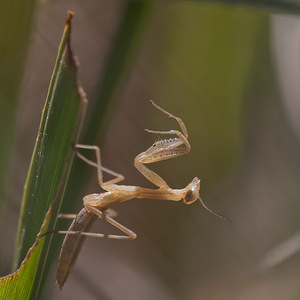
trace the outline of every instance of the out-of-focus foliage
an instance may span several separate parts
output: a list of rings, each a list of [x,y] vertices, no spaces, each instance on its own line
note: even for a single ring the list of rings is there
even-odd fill
[[[239,5],[243,7],[245,7],[264,10],[270,13],[277,13],[294,14],[296,15],[300,13],[300,1],[298,0],[294,1],[290,0],[212,0],[215,2],[222,4]],[[201,1],[202,3],[202,0],[198,0]]]
[[[16,120],[16,112],[20,88],[27,51],[35,4],[35,0],[24,1],[22,2],[13,0],[11,1],[1,1],[0,6],[0,94],[0,137],[1,141],[0,154],[0,211],[1,213],[2,203],[6,199],[5,190],[8,163],[12,145]]]
[[[172,99],[172,110],[180,110],[182,118],[186,120],[191,128],[190,133],[193,146],[194,159],[187,159],[186,168],[195,172],[200,170],[192,161],[197,160],[201,167],[200,176],[205,169],[205,176],[206,186],[213,179],[224,178],[239,162],[244,142],[242,123],[242,110],[245,90],[256,59],[256,44],[259,35],[267,25],[268,18],[266,14],[260,14],[256,12],[244,10],[237,11],[218,6],[200,6],[194,3],[186,6],[183,14],[182,4],[174,4],[168,13],[176,22],[167,21],[169,33],[164,44],[165,50],[163,59],[165,71],[163,83],[159,87],[160,103],[169,103],[168,98]],[[175,86],[173,82],[181,82]],[[219,137],[213,139],[209,137]]]

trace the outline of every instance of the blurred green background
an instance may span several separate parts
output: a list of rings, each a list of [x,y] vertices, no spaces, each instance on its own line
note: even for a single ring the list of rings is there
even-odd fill
[[[295,253],[273,267],[262,270],[261,265],[266,254],[280,244],[299,233],[299,169],[299,70],[300,24],[297,16],[273,15],[266,11],[204,2],[170,2],[153,2],[127,75],[120,86],[116,101],[107,114],[105,127],[97,144],[102,148],[102,161],[105,166],[125,175],[125,184],[153,187],[134,169],[133,162],[135,156],[149,147],[159,137],[145,132],[144,128],[159,130],[175,129],[176,123],[150,106],[149,99],[183,119],[189,132],[192,149],[188,155],[174,160],[154,164],[153,168],[174,188],[183,188],[197,175],[201,180],[201,196],[209,207],[231,219],[231,223],[222,221],[205,211],[198,201],[188,207],[182,203],[135,199],[117,206],[118,220],[138,234],[136,241],[88,239],[69,279],[61,293],[55,285],[55,274],[51,275],[43,299],[271,299],[300,299],[299,279],[300,257],[294,242]],[[50,78],[67,11],[71,9],[75,14],[72,36],[73,49],[80,62],[79,79],[89,99],[88,119],[97,90],[97,85],[127,4],[125,1],[90,1],[42,1],[36,4],[34,16],[29,19],[33,24],[27,55],[15,125],[15,134],[4,191],[6,202],[2,206],[0,255],[1,276],[9,273],[23,187]],[[86,188],[71,201],[77,202],[77,209],[63,213],[76,213],[82,205],[81,199],[85,194],[99,192],[95,170],[91,169],[89,175],[81,179],[87,181]],[[114,230],[100,220],[93,228],[93,232],[110,232]],[[1,87],[10,84],[10,77],[1,76]],[[7,100],[1,98],[1,113],[5,112]],[[6,125],[1,123],[1,132]]]

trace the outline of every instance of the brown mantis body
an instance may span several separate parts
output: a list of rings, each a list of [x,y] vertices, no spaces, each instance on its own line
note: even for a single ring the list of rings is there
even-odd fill
[[[64,215],[64,217],[75,217],[68,231],[58,231],[58,233],[66,234],[60,253],[56,281],[61,289],[67,279],[77,258],[86,236],[97,237],[106,237],[116,239],[136,239],[136,234],[132,231],[116,221],[110,209],[113,205],[135,198],[148,199],[155,199],[177,201],[183,200],[184,204],[190,204],[199,199],[204,207],[211,212],[216,215],[223,218],[222,216],[215,213],[205,206],[199,195],[200,185],[200,181],[196,176],[184,189],[172,189],[168,185],[160,176],[145,166],[147,164],[181,156],[189,152],[191,147],[188,141],[188,134],[185,126],[182,120],[161,108],[151,101],[154,106],[161,111],[178,122],[182,132],[176,130],[162,131],[145,130],[152,133],[175,135],[175,138],[160,140],[154,143],[150,148],[136,156],[134,164],[141,174],[145,176],[148,180],[158,187],[158,189],[150,189],[136,186],[120,185],[115,184],[124,179],[124,176],[102,166],[101,161],[100,150],[97,146],[77,145],[76,149],[90,149],[95,151],[96,155],[96,162],[89,160],[77,151],[77,155],[83,160],[92,166],[96,167],[99,185],[105,192],[98,194],[91,194],[84,197],[83,200],[84,207],[77,216],[71,215]],[[106,235],[99,233],[92,233],[88,232],[90,227],[97,217],[104,219],[124,233],[126,235]],[[116,177],[105,182],[103,180],[103,171]]]

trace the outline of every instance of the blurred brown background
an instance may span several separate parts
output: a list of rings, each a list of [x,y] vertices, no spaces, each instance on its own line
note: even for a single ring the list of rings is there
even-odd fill
[[[104,165],[126,176],[125,184],[152,187],[134,168],[133,161],[135,156],[149,147],[159,137],[145,132],[144,128],[166,130],[175,128],[176,124],[150,105],[149,99],[183,119],[190,135],[191,152],[184,157],[152,165],[154,169],[174,188],[183,188],[197,175],[201,180],[201,195],[208,206],[230,218],[232,222],[225,222],[206,212],[199,202],[187,206],[182,203],[135,199],[117,206],[118,220],[138,234],[137,241],[87,239],[70,278],[61,292],[55,284],[55,269],[43,299],[245,299],[300,299],[298,246],[297,239],[277,254],[283,259],[278,265],[269,251],[299,234],[299,137],[299,68],[300,24],[297,17],[275,16],[255,10],[197,2],[158,2],[154,5],[132,68],[123,84],[122,91],[106,125],[105,135],[100,144]],[[75,13],[72,36],[73,49],[80,62],[79,79],[89,99],[93,98],[99,73],[107,56],[126,3],[120,0],[106,1],[41,1],[37,6],[18,112],[16,138],[7,192],[9,199],[5,217],[7,225],[3,233],[6,243],[5,247],[1,246],[2,255],[1,262],[5,270],[9,270],[23,187],[49,83],[68,8]],[[76,199],[80,210],[84,194],[99,192],[95,171],[91,169],[90,181],[83,194]],[[93,228],[94,232],[114,231],[100,219]]]

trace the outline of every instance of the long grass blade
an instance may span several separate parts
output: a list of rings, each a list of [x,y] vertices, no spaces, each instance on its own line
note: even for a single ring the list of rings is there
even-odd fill
[[[20,266],[22,260],[26,257],[18,272],[3,278],[1,282],[0,299],[35,299],[39,292],[42,277],[52,235],[47,235],[37,242],[36,238],[46,214],[51,204],[51,211],[47,215],[43,230],[49,231],[54,229],[57,216],[61,203],[74,155],[73,145],[77,143],[78,136],[86,109],[87,101],[84,94],[77,81],[77,65],[70,46],[70,37],[72,13],[68,13],[67,21],[60,46],[47,97],[27,178],[24,190],[20,221],[16,243],[16,248],[14,264],[14,271]],[[39,245],[28,250],[34,243]],[[19,288],[23,293],[18,293]]]

